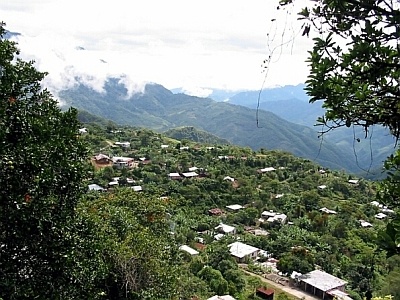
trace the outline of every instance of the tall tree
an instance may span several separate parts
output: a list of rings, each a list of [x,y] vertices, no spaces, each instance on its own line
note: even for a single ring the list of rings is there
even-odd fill
[[[310,71],[306,85],[306,90],[310,97],[310,102],[323,100],[323,106],[326,110],[325,115],[319,119],[320,124],[324,126],[321,132],[325,133],[332,129],[344,126],[363,126],[367,137],[371,125],[380,125],[388,128],[397,142],[400,136],[400,4],[399,0],[310,0],[308,6],[303,8],[299,13],[300,17],[304,22],[303,27],[303,35],[317,35],[313,37],[314,45],[309,54],[308,60]],[[384,165],[389,171],[389,176],[382,187],[381,193],[383,202],[398,206],[400,202],[400,149],[393,154]],[[385,246],[389,254],[400,253],[400,216],[398,216],[381,235]],[[293,4],[296,0],[280,0],[280,7]]]
[[[40,83],[46,74],[36,70],[32,61],[28,62],[22,60],[18,57],[19,51],[15,43],[5,39],[4,23],[0,23],[0,206],[0,296],[5,299],[40,298],[52,299],[69,298],[76,296],[80,287],[72,288],[77,279],[72,271],[74,244],[74,233],[72,229],[75,218],[75,208],[82,190],[81,184],[86,175],[85,167],[87,155],[85,147],[77,136],[79,125],[74,108],[63,113],[50,93],[41,87]]]

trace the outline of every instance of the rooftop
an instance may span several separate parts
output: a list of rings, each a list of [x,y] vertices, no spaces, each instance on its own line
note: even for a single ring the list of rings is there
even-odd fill
[[[225,207],[229,209],[232,210],[239,210],[243,208],[243,206],[238,204],[232,204],[234,205],[229,205]]]
[[[320,270],[315,270],[310,272],[299,277],[300,280],[322,291],[328,291],[344,285],[348,282]]]
[[[190,177],[195,177],[199,175],[195,172],[186,172],[181,174],[183,175],[183,176],[187,178]]]
[[[239,242],[235,242],[229,245],[228,245],[230,253],[234,256],[240,258],[242,258],[253,253],[257,251],[259,251],[259,249],[255,247]]]
[[[222,224],[220,224],[214,229],[219,230],[225,233],[230,233],[235,231],[235,227],[221,223]]]
[[[188,253],[191,255],[198,255],[199,253],[198,251],[186,245],[181,245],[179,248],[179,249]]]

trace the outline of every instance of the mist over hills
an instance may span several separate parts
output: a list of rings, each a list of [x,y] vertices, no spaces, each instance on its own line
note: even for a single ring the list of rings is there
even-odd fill
[[[243,106],[220,102],[207,98],[202,98],[180,94],[175,94],[158,84],[147,84],[143,93],[128,95],[127,89],[116,79],[110,79],[105,84],[103,93],[99,93],[83,84],[71,89],[60,92],[59,96],[66,104],[113,121],[117,123],[140,127],[144,127],[163,132],[177,127],[192,126],[200,130],[208,132],[228,141],[233,144],[250,147],[255,150],[264,149],[277,149],[290,152],[297,156],[307,158],[318,162],[323,166],[336,169],[344,169],[351,172],[359,170],[354,159],[340,148],[331,143],[319,140],[315,131],[310,128],[289,122],[268,111],[260,110],[257,118],[255,110]]]

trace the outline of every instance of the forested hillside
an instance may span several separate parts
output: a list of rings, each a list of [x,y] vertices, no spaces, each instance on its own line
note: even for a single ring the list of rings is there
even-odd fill
[[[159,84],[147,84],[143,92],[129,95],[127,89],[118,78],[107,79],[104,88],[104,93],[100,93],[83,84],[67,90],[60,92],[59,97],[65,103],[67,107],[72,106],[113,121],[119,124],[149,128],[160,132],[179,127],[194,127],[199,130],[208,132],[233,144],[250,147],[254,150],[267,149],[279,149],[290,152],[295,155],[317,161],[327,167],[355,172],[360,171],[352,152],[350,154],[334,144],[318,138],[317,132],[313,129],[286,121],[272,113],[260,110],[257,115],[256,110],[240,106],[217,102],[210,99],[190,96],[183,94],[174,94]]]
[[[162,220],[168,224],[170,232],[160,231],[160,237],[165,238],[176,246],[187,245],[198,251],[199,255],[183,255],[176,271],[183,272],[188,284],[192,282],[188,296],[196,295],[202,299],[217,293],[229,293],[241,299],[249,299],[252,281],[241,273],[229,254],[228,245],[237,239],[267,252],[279,261],[277,268],[288,275],[293,271],[308,272],[317,267],[348,281],[348,290],[353,299],[361,299],[367,290],[372,289],[375,295],[399,294],[393,282],[400,267],[396,256],[387,261],[384,252],[377,250],[375,242],[377,231],[385,226],[387,220],[375,217],[382,209],[375,205],[376,187],[374,182],[352,177],[345,173],[324,168],[311,162],[280,151],[269,151],[255,152],[249,148],[225,145],[201,144],[188,141],[174,140],[148,130],[119,127],[108,131],[97,125],[86,124],[87,132],[80,138],[90,143],[92,156],[102,153],[110,157],[129,157],[138,164],[134,167],[119,169],[115,167],[95,164],[92,178],[87,184],[97,184],[108,191],[104,193],[90,192],[87,210],[96,202],[96,211],[107,202],[107,206],[121,205],[127,209],[139,198],[149,198],[154,207],[146,210],[145,217],[149,223]],[[268,211],[280,212],[287,216],[286,222],[266,222],[262,218],[262,213]],[[225,234],[222,239],[216,240],[214,236],[220,232],[215,228],[222,223],[234,227],[235,235]],[[258,263],[251,262],[248,268],[259,273],[269,273],[274,271]],[[168,212],[165,220],[163,213],[151,211],[157,208],[157,203]],[[234,213],[227,206],[237,204],[244,207]],[[120,231],[130,230],[130,221],[124,221]],[[115,145],[117,141],[130,143],[129,149]],[[210,209],[220,209],[222,213],[215,216],[210,215]],[[257,229],[266,231],[266,235],[255,235]],[[194,171],[197,176],[183,175]],[[208,266],[207,276],[203,266]],[[109,202],[110,197],[118,202]]]

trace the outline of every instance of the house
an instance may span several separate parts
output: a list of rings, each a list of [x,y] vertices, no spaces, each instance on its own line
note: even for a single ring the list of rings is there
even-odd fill
[[[96,184],[89,184],[88,187],[89,191],[103,191],[106,190],[102,187]]]
[[[260,287],[256,291],[256,295],[262,299],[271,300],[273,300],[274,296],[274,291],[273,289]]]
[[[371,227],[374,226],[370,223],[364,220],[359,220],[361,226],[365,228],[367,227]]]
[[[283,192],[282,194],[277,194],[275,195],[275,199],[278,199],[284,196]]]
[[[132,168],[134,165],[134,159],[129,157],[114,157],[112,158],[113,166],[116,167],[117,169],[128,168]]]
[[[315,270],[305,274],[298,277],[300,284],[300,288],[309,293],[314,295],[319,298],[325,300],[325,299],[330,300],[334,298],[334,294],[338,291],[344,293],[345,291],[345,286],[347,282],[341,279],[323,271],[319,270]]]
[[[383,206],[383,205],[376,201],[373,201],[369,203],[371,204],[371,205],[382,208]]]
[[[357,185],[359,181],[360,180],[355,179],[352,179],[348,180],[348,183],[355,185]]]
[[[168,176],[169,179],[172,180],[181,180],[182,178],[179,173],[169,173]]]
[[[198,176],[199,175],[195,172],[184,172],[186,173],[182,173],[182,176],[186,178],[193,178]]]
[[[230,205],[226,206],[227,209],[231,211],[240,211],[238,210],[245,208],[241,205],[237,204],[232,204],[234,205]]]
[[[381,210],[382,213],[389,214],[394,214],[395,212],[395,211],[386,207],[383,207]]]
[[[87,128],[81,128],[78,130],[79,134],[84,134],[88,133],[88,132]]]
[[[209,209],[208,211],[209,215],[216,216],[222,215],[223,213],[223,211],[219,208],[212,208],[214,209]]]
[[[227,176],[223,178],[224,182],[225,180],[230,181],[232,182],[236,180],[235,179],[229,176]]]
[[[184,146],[180,147],[180,150],[189,150],[189,147],[187,146]]]
[[[269,211],[264,211],[261,215],[260,223],[261,222],[263,222],[265,220],[270,223],[277,221],[285,224],[287,217],[288,216],[282,213],[278,213],[271,210]]]
[[[200,254],[199,253],[198,251],[186,245],[181,245],[179,248],[179,249],[188,253],[193,256],[196,255]]]
[[[221,296],[216,295],[212,297],[207,299],[208,300],[235,300],[235,298],[233,298],[233,297],[229,295],[225,295]]]
[[[320,190],[326,189],[328,187],[325,185],[319,185],[317,188]]]
[[[249,259],[253,259],[257,258],[260,249],[257,248],[243,243],[241,242],[235,242],[229,245],[228,245],[230,253],[234,257],[236,261],[242,263]]]
[[[111,160],[109,156],[103,154],[99,154],[95,156],[94,157],[95,163],[98,164],[109,164]]]
[[[387,217],[387,215],[383,213],[379,213],[375,215],[375,219],[376,218],[381,220]]]
[[[232,226],[221,223],[219,225],[214,228],[214,229],[220,233],[225,234],[236,234],[236,228]]]
[[[269,232],[263,229],[253,229],[255,230],[251,230],[250,232],[257,236],[268,236],[269,234]]]
[[[163,144],[162,146],[161,144],[161,149],[165,149],[169,147],[169,145],[167,145]]]
[[[115,142],[114,145],[119,146],[122,148],[130,148],[130,142]]]
[[[222,239],[225,235],[221,233],[217,234],[214,236],[214,239],[218,241]]]
[[[197,168],[199,167],[194,167],[196,166],[188,168],[189,173],[190,172],[193,172],[199,169]]]
[[[327,214],[337,214],[337,212],[333,210],[331,210],[325,207],[324,207],[320,209],[319,210]]]
[[[132,189],[136,192],[144,191],[142,190],[144,189],[140,186],[132,186],[131,189]]]
[[[263,168],[258,170],[259,173],[264,173],[273,171],[277,170],[273,167],[266,167],[268,168]]]

